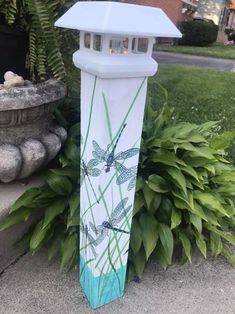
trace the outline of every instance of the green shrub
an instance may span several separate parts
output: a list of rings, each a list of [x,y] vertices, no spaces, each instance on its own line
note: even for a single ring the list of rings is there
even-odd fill
[[[150,105],[147,106],[144,126],[139,169],[138,173],[129,256],[129,278],[141,277],[147,261],[151,255],[155,255],[164,269],[171,264],[173,253],[179,250],[182,252],[182,260],[191,262],[191,252],[196,245],[205,258],[209,252],[213,257],[222,254],[235,267],[235,259],[230,248],[230,244],[235,245],[235,238],[231,232],[235,226],[235,209],[234,205],[235,189],[235,170],[225,158],[225,151],[234,135],[231,131],[221,135],[216,135],[217,122],[210,122],[199,125],[181,122],[177,124],[173,118],[173,111],[165,104],[160,112],[154,111]],[[76,124],[69,129],[69,137],[64,149],[60,156],[58,168],[48,171],[47,184],[40,188],[33,188],[25,192],[12,207],[10,214],[0,227],[0,231],[28,219],[39,208],[44,208],[44,214],[42,218],[37,224],[33,225],[18,244],[28,247],[34,253],[44,246],[48,247],[48,256],[51,260],[55,255],[59,255],[61,262],[61,268],[72,268],[76,265],[79,252],[78,245],[79,209],[79,141],[80,125]]]
[[[235,267],[235,257],[230,249],[229,244],[235,245],[235,238],[230,231],[235,229],[235,209],[234,205],[235,189],[235,169],[225,158],[225,151],[234,137],[234,132],[227,132],[221,135],[216,135],[217,122],[209,122],[199,125],[184,122],[174,123],[173,111],[164,106],[160,115],[149,106],[146,114],[143,133],[140,161],[136,193],[129,259],[130,263],[129,274],[130,278],[141,276],[148,258],[153,255],[157,258],[161,266],[165,268],[172,263],[173,253],[181,251],[183,261],[192,261],[191,252],[196,246],[206,259],[209,252],[212,256],[223,255]]]
[[[188,21],[182,23],[180,28],[183,35],[182,39],[178,43],[184,45],[201,46],[206,46],[215,42],[217,38],[218,28],[218,26],[210,22],[202,21]]]

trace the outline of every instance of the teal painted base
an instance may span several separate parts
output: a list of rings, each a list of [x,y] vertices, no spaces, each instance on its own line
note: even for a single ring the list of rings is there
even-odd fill
[[[109,273],[98,277],[94,277],[92,273],[85,263],[83,258],[80,256],[80,282],[83,289],[90,304],[93,309],[100,307],[118,298],[123,296],[126,277],[126,266],[124,266],[115,271]]]

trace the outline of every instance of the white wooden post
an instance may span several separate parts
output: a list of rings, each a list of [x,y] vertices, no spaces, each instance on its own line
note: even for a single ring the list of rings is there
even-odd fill
[[[155,37],[181,37],[180,33],[161,9],[104,1],[90,1],[77,3],[70,9],[56,22],[56,26],[80,30],[80,48],[73,56],[73,62],[81,71],[81,181],[80,198],[81,202],[80,215],[81,219],[80,232],[80,281],[86,295],[92,307],[97,308],[123,295],[125,282],[134,197],[140,145],[147,86],[147,77],[155,74],[157,70],[157,64],[151,57]]]

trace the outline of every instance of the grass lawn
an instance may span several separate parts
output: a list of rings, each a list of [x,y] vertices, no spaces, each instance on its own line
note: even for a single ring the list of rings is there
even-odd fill
[[[156,84],[156,80],[158,82],[167,89],[169,96],[169,103],[175,108],[175,112],[181,121],[187,121],[195,123],[202,123],[211,120],[215,121],[220,120],[222,130],[230,130],[235,129],[235,77],[234,73],[188,67],[173,65],[161,65],[157,74],[157,75],[150,79],[149,84],[149,95],[156,106],[161,106],[164,100],[163,94]],[[232,153],[235,157],[235,144]]]
[[[229,46],[225,46],[221,44],[215,44],[208,47],[203,47],[183,46],[175,46],[164,44],[159,45],[155,46],[155,50],[162,51],[180,53],[196,55],[203,56],[213,57],[217,58],[234,59],[235,61],[235,45]]]

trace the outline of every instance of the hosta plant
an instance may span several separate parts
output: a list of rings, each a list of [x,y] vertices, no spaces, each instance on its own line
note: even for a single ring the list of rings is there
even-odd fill
[[[235,245],[235,238],[232,232],[235,227],[235,209],[234,205],[235,193],[235,169],[225,158],[225,151],[234,137],[234,132],[227,132],[221,135],[216,134],[218,122],[210,122],[199,125],[187,123],[174,123],[173,111],[165,106],[160,114],[148,106],[146,113],[143,134],[133,219],[129,259],[130,263],[129,274],[130,278],[142,275],[146,262],[153,254],[164,268],[171,264],[174,251],[181,252],[182,260],[192,262],[192,251],[196,246],[205,258],[209,255],[216,256],[221,254],[229,261],[231,265],[235,266],[235,257],[232,252],[230,245]]]
[[[165,104],[160,113],[152,109],[151,105],[147,106],[145,118],[133,216],[133,220],[129,253],[129,278],[141,277],[147,261],[151,256],[156,257],[164,268],[171,264],[174,252],[181,252],[182,260],[192,262],[192,251],[196,246],[204,257],[222,255],[235,267],[235,258],[230,247],[235,244],[235,238],[232,233],[235,226],[235,209],[234,205],[235,191],[235,169],[226,159],[225,150],[234,136],[231,131],[218,136],[216,129],[219,123],[211,122],[200,125],[175,122],[173,111]],[[50,260],[57,255],[60,259],[62,268],[71,268],[77,264],[79,249],[78,245],[79,228],[79,123],[69,129],[69,137],[64,150],[60,156],[57,168],[48,171],[46,184],[40,188],[33,188],[25,192],[14,204],[8,217],[1,226],[1,231],[17,223],[26,221],[38,208],[42,208],[42,219],[33,225],[18,244],[28,247],[33,253],[45,246],[48,250],[48,256]]]

